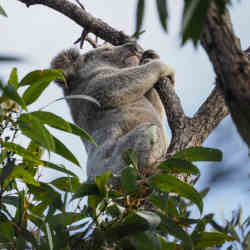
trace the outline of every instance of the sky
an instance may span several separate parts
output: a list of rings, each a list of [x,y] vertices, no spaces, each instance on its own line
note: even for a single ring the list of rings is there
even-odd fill
[[[72,47],[74,42],[81,34],[81,28],[71,20],[59,13],[42,5],[38,5],[28,8],[23,4],[14,0],[0,0],[0,4],[8,14],[8,18],[0,17],[0,28],[2,36],[0,43],[0,54],[4,53],[21,56],[26,60],[22,63],[1,65],[0,76],[7,79],[12,67],[17,66],[20,78],[32,70],[48,68],[51,60],[57,53],[66,48]],[[139,42],[146,49],[153,49],[160,55],[162,60],[173,67],[176,71],[176,90],[181,99],[186,114],[191,116],[205,100],[213,88],[215,76],[213,69],[205,52],[200,46],[195,50],[190,42],[181,48],[180,35],[180,27],[182,7],[182,0],[169,0],[170,14],[168,35],[163,31],[159,23],[156,10],[155,1],[146,0],[147,10],[143,29],[146,30]],[[225,160],[220,164],[200,164],[202,174],[201,181],[197,188],[202,188],[209,173],[208,169],[223,166],[226,172],[232,168],[241,170],[228,182],[219,186],[215,184],[211,186],[212,190],[205,201],[205,212],[215,212],[230,218],[231,211],[241,205],[246,209],[245,214],[249,216],[249,193],[247,189],[249,181],[248,176],[250,160],[247,147],[239,137],[235,128],[232,124],[230,117],[227,117],[209,137],[204,146],[217,147],[223,151]],[[100,18],[118,30],[122,30],[129,35],[134,33],[135,27],[135,0],[118,1],[114,0],[86,0],[82,2],[87,10],[96,17]],[[246,49],[250,45],[249,30],[250,1],[235,1],[230,11],[235,32],[241,40],[242,48]],[[53,130],[54,135],[60,138],[75,155],[82,164],[83,168],[79,169],[56,155],[51,157],[51,161],[64,164],[72,170],[77,172],[80,178],[84,180],[86,176],[84,166],[86,159],[85,151],[79,138]],[[52,83],[36,104],[31,107],[31,111],[45,106],[52,101],[63,96],[61,90]],[[72,121],[69,110],[65,103],[61,101],[49,106],[46,110],[61,116],[68,121]],[[55,172],[47,171],[42,173],[46,180],[51,180],[55,178]],[[22,144],[28,143],[22,138],[18,138]],[[239,186],[239,181],[245,184]],[[82,52],[89,48],[85,47]]]

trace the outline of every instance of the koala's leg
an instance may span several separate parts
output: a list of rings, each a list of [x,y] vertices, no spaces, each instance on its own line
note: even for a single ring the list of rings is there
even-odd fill
[[[151,124],[143,124],[138,126],[127,134],[120,138],[115,142],[115,147],[113,147],[113,151],[112,155],[108,164],[108,168],[112,168],[111,171],[112,172],[119,175],[122,169],[127,166],[127,164],[124,159],[124,154],[129,150],[135,152],[138,159],[138,165],[141,170],[148,167],[152,167],[157,161],[163,157],[167,150],[168,143],[164,134],[163,129],[155,125]]]

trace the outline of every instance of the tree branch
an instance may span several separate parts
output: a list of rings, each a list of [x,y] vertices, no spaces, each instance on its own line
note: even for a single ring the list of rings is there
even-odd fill
[[[111,43],[114,45],[119,45],[123,44],[128,40],[132,38],[128,36],[121,31],[116,30],[106,23],[101,20],[94,17],[84,9],[77,6],[77,5],[66,0],[16,0],[23,3],[28,7],[39,4],[44,5],[53,9],[63,14],[68,17],[82,27],[88,31],[94,34],[102,39]]]
[[[205,22],[205,26],[201,40],[202,45],[206,51],[212,63],[218,79],[217,86],[221,89],[231,113],[233,119],[237,127],[239,132],[247,144],[250,146],[250,132],[249,134],[250,123],[250,63],[247,57],[248,50],[245,53],[241,50],[239,40],[234,34],[228,12],[221,16],[214,2],[212,2]]]
[[[214,90],[192,119],[185,116],[180,100],[175,91],[170,81],[166,78],[161,80],[156,84],[156,88],[163,102],[166,112],[168,120],[172,133],[172,138],[170,146],[168,150],[168,154],[172,154],[178,150],[193,146],[200,146],[218,124],[227,114],[227,110],[224,101],[217,88],[214,89]],[[94,17],[83,8],[81,8],[74,4],[66,0],[17,0],[29,6],[37,4],[41,4],[49,7],[65,15],[77,23],[87,31],[92,33],[106,41],[114,45],[121,45],[132,38],[121,31],[118,31],[114,29],[106,23],[101,20]]]

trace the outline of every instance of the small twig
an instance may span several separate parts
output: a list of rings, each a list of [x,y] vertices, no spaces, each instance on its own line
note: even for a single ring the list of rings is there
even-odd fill
[[[87,36],[85,40],[94,48],[98,48],[99,47],[98,43],[88,36]]]
[[[84,10],[87,10],[85,8],[79,0],[76,0],[76,1],[80,7]]]

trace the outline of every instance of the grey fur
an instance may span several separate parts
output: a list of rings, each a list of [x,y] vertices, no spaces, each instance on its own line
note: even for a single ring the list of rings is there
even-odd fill
[[[67,86],[60,83],[64,90],[65,95],[83,94],[88,95],[96,99],[102,105],[99,107],[94,103],[85,100],[67,100],[74,120],[77,124],[88,132],[92,136],[99,146],[97,148],[94,144],[84,141],[88,155],[87,170],[88,180],[109,170],[114,174],[119,174],[126,164],[123,159],[124,153],[130,149],[137,153],[140,168],[151,167],[166,153],[168,145],[168,140],[165,134],[163,122],[165,112],[158,94],[153,87],[160,77],[169,76],[174,80],[174,71],[159,59],[152,60],[142,65],[138,65],[142,54],[142,49],[136,44],[129,43],[121,46],[99,48],[82,55],[74,50],[62,51],[51,63],[52,68],[58,68],[63,69],[67,82]]]

